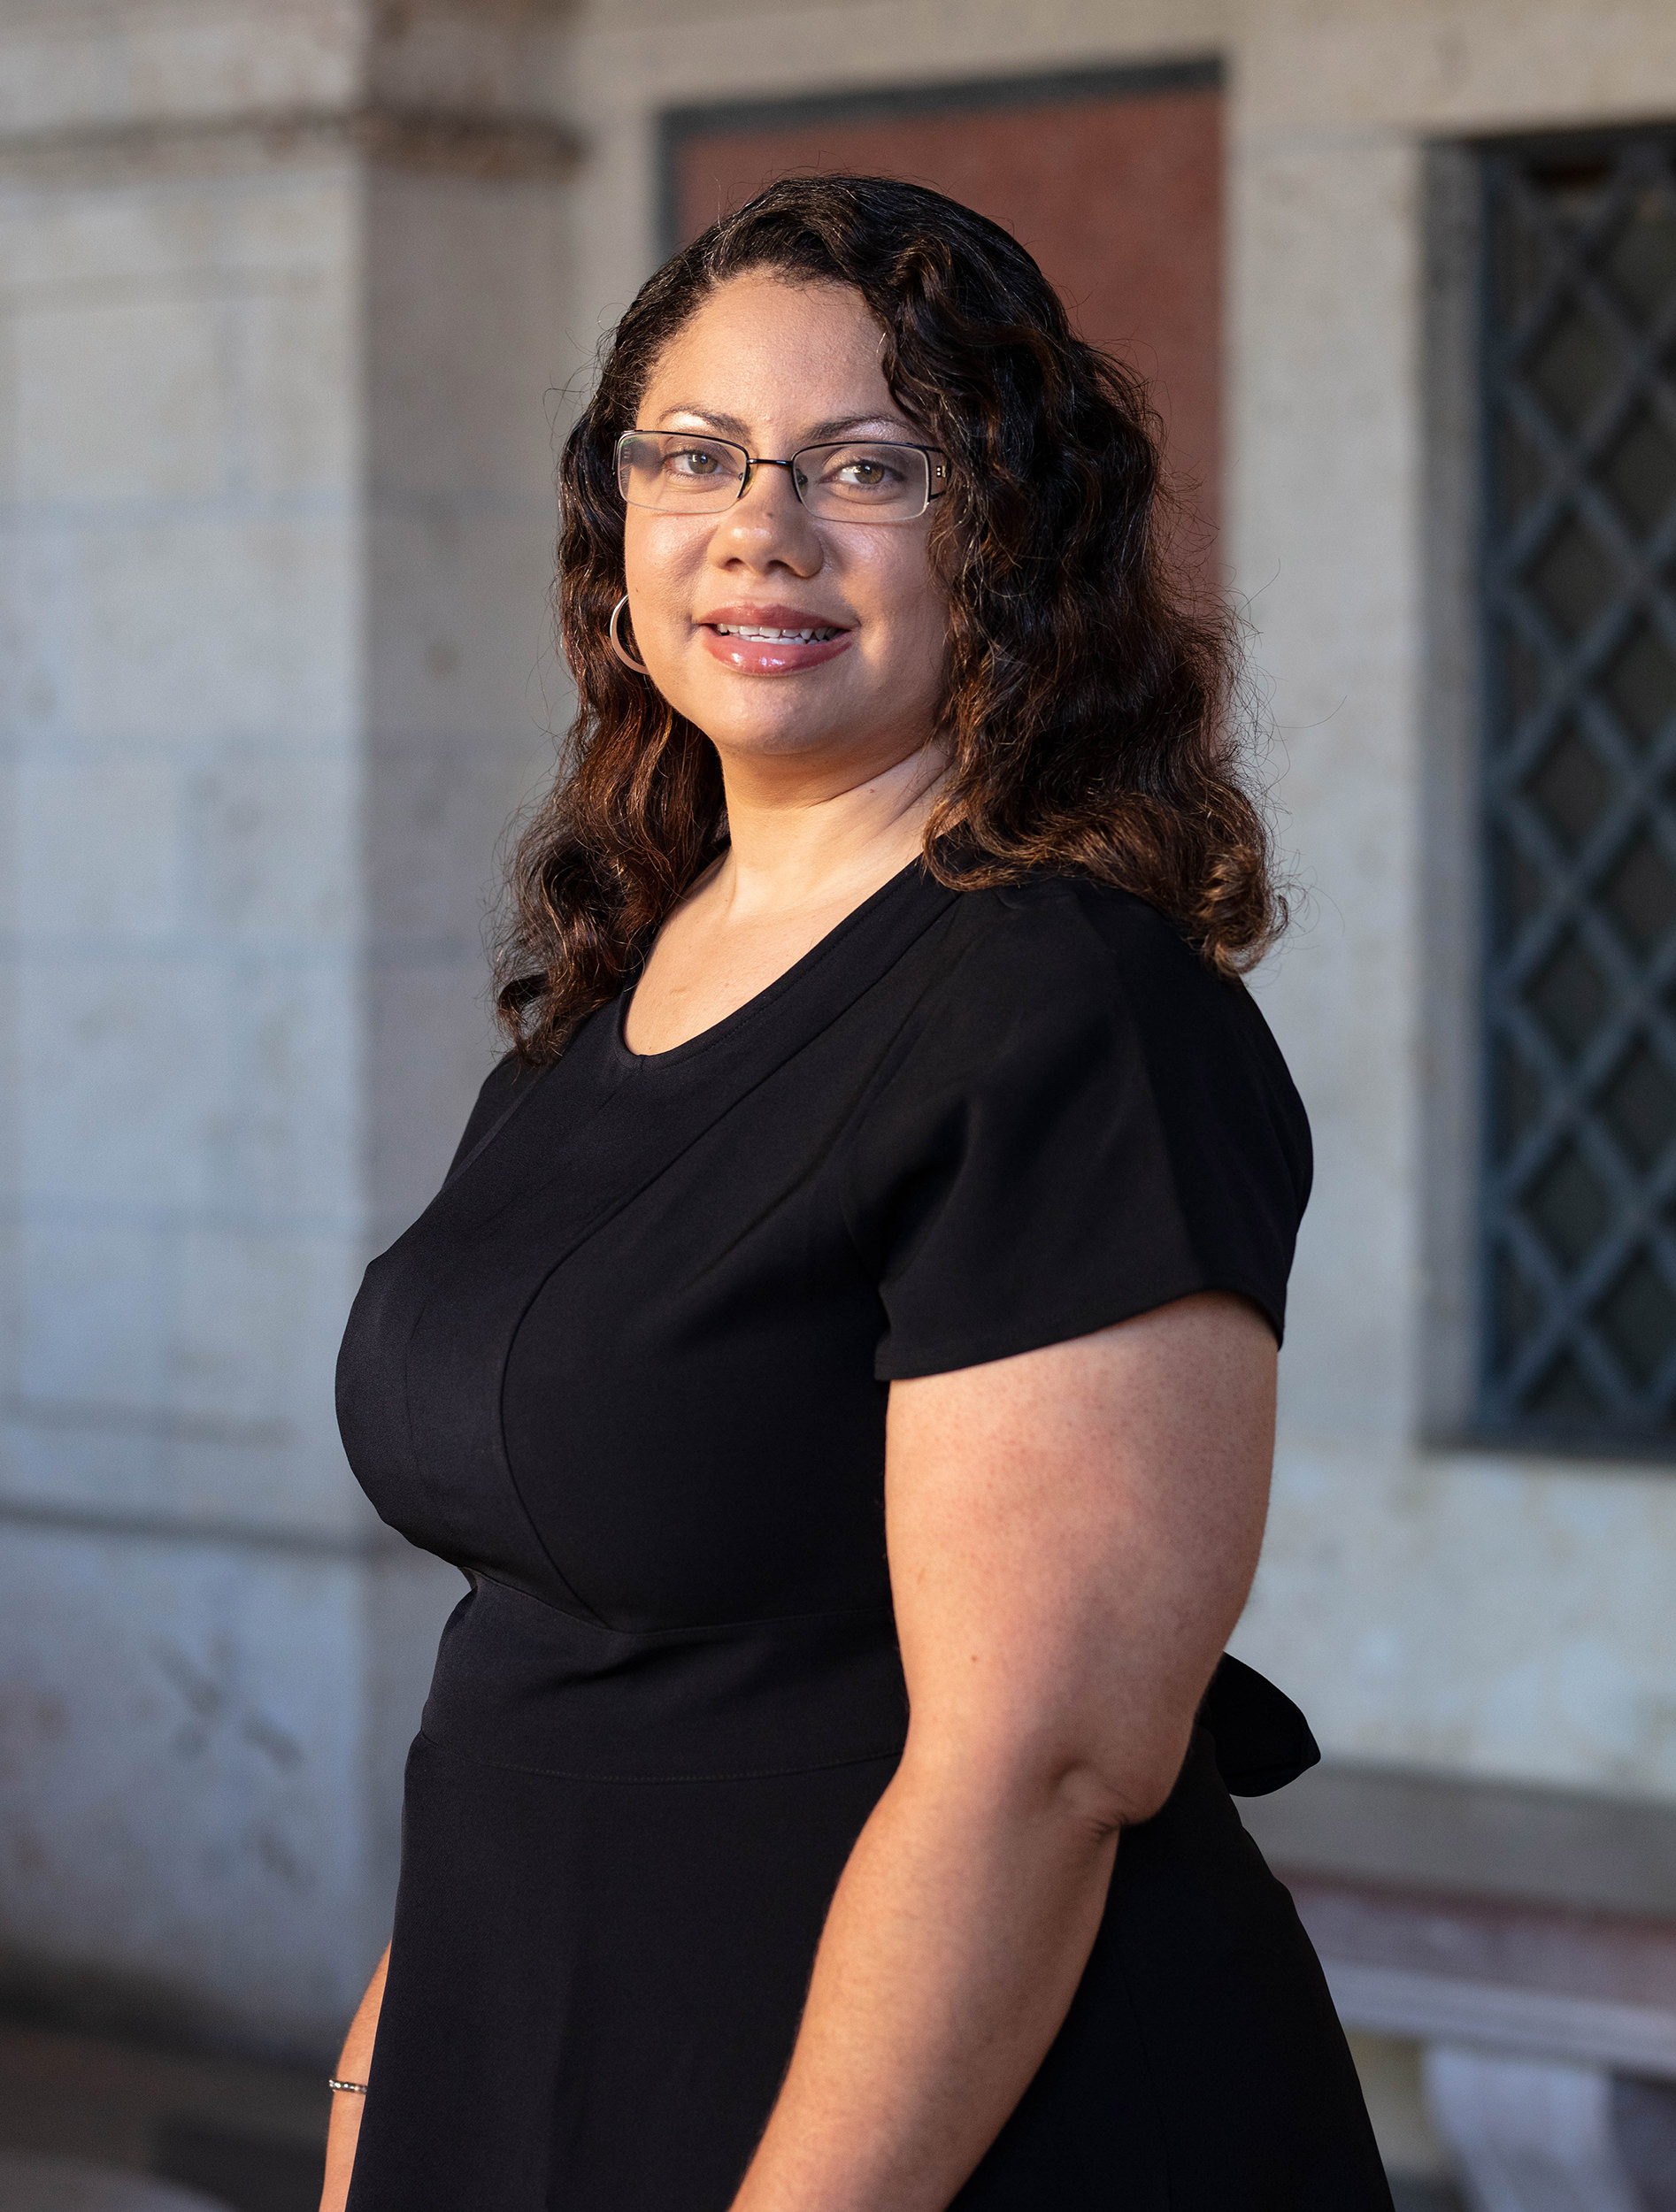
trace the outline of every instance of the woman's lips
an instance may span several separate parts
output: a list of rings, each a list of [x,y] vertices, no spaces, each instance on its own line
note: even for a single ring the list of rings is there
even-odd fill
[[[737,672],[757,675],[790,674],[824,664],[847,649],[854,633],[842,629],[828,636],[800,637],[795,633],[824,630],[831,626],[810,621],[777,623],[764,621],[751,624],[718,619],[699,626],[703,647],[713,657]]]

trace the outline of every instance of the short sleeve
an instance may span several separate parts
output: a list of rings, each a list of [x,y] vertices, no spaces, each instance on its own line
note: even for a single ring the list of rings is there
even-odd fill
[[[1224,1290],[1251,1299],[1282,1335],[1287,1280],[1311,1171],[1307,1120],[1276,1044],[1246,989],[1211,972],[1158,914],[1138,900],[1088,886],[1054,882],[1012,894],[965,894],[986,906],[962,932],[856,1128],[845,1169],[851,1233],[876,1282],[888,1324],[874,1364],[881,1380],[946,1371],[1082,1335],[1195,1292]]]

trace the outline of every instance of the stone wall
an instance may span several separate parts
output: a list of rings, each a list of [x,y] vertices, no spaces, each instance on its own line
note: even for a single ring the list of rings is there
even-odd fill
[[[552,518],[550,391],[563,380],[567,132],[504,101],[525,88],[506,42],[546,35],[547,15],[519,9],[365,20],[350,7],[75,5],[0,12],[0,76],[13,103],[0,144],[0,324],[4,343],[7,1317],[0,1442],[0,1990],[72,2008],[324,2050],[388,1930],[400,1763],[457,1578],[381,1530],[346,1474],[331,1405],[334,1348],[361,1268],[434,1187],[491,1053],[480,933],[501,827],[552,759],[545,732],[565,704],[547,637]]]

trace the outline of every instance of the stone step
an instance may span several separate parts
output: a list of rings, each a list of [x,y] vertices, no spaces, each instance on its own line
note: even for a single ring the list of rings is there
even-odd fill
[[[174,2185],[114,2169],[56,2156],[0,2153],[0,2212],[228,2212],[223,2201]]]

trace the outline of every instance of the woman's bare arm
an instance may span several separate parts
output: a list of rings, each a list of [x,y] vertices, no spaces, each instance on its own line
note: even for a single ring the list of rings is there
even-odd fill
[[[343,2212],[352,2171],[365,2099],[350,2092],[333,2093],[327,2139],[325,2182],[319,2212]],[[388,1945],[378,1962],[350,2027],[335,2070],[337,2078],[365,2084],[378,2024],[389,1956]]]
[[[1275,1352],[1268,1325],[1242,1300],[1196,1295],[1089,1337],[988,1365],[892,1386],[886,1495],[892,1579],[912,1713],[903,1761],[858,1839],[831,1908],[791,2068],[734,2212],[942,2212],[1011,2112],[1064,2019],[1097,1932],[1121,1827],[1157,1812],[1174,1784],[1203,1690],[1246,1598],[1260,1545],[1272,1448]]]

